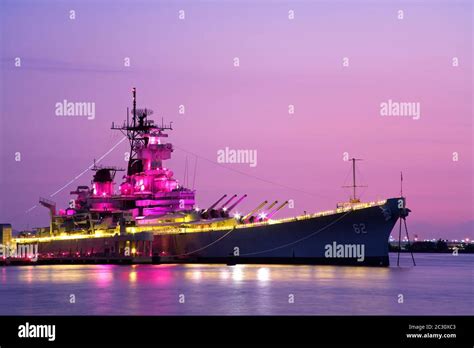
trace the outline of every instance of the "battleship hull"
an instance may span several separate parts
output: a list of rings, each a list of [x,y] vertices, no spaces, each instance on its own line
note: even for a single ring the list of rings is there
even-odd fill
[[[91,186],[79,186],[70,194],[75,195],[66,209],[56,209],[56,203],[42,197],[38,202],[50,212],[50,226],[12,239],[18,251],[14,257],[0,258],[0,263],[9,261],[48,263],[64,262],[131,263],[144,262],[167,263],[252,263],[337,264],[389,266],[388,241],[390,233],[399,218],[408,216],[404,198],[394,198],[378,202],[362,203],[356,197],[355,166],[357,159],[352,158],[353,178],[353,195],[350,201],[339,205],[335,210],[283,219],[269,219],[287,205],[288,200],[275,209],[276,200],[266,208],[267,200],[241,218],[234,210],[247,194],[228,207],[237,194],[222,202],[227,193],[206,209],[199,209],[195,203],[195,191],[179,184],[172,170],[165,167],[163,162],[169,160],[173,151],[173,144],[165,142],[172,125],[156,124],[148,116],[152,114],[151,109],[136,109],[136,89],[132,88],[133,101],[132,116],[121,125],[112,124],[112,129],[127,135],[130,145],[130,155],[126,175],[116,191],[114,180],[116,173],[123,170],[112,166],[93,166],[94,175]]]
[[[174,130],[170,124],[166,125],[162,119],[161,126],[148,117],[153,110],[136,107],[136,89],[132,88],[132,115],[122,125],[112,124],[112,129],[126,135],[130,143],[130,155],[126,172],[117,190],[114,182],[117,172],[124,170],[117,167],[92,165],[91,169],[94,173],[91,186],[78,186],[71,194],[75,196],[66,209],[56,209],[56,202],[40,197],[39,204],[48,209],[51,218],[49,227],[40,228],[33,232],[22,233],[18,238],[11,238],[15,253],[0,251],[0,263],[21,262],[55,263],[59,262],[132,263],[144,262],[167,263],[227,263],[339,264],[389,266],[388,239],[393,228],[399,218],[405,218],[408,214],[403,197],[362,204],[356,196],[355,158],[351,158],[353,173],[353,194],[350,201],[339,204],[335,210],[283,219],[271,219],[290,202],[286,201],[275,209],[276,200],[267,207],[267,200],[242,217],[234,210],[247,195],[243,195],[235,202],[236,194],[224,201],[227,194],[205,209],[199,209],[195,203],[195,190],[179,184],[172,171],[164,165],[174,150],[172,144],[166,141],[168,131]]]
[[[327,264],[389,266],[388,247],[388,240],[391,232],[399,217],[398,199],[388,199],[384,205],[349,211],[326,216],[303,218],[281,223],[201,233],[184,233],[172,235],[156,235],[153,242],[154,262],[161,263],[179,262],[192,263],[225,263],[229,264],[248,263],[313,264]]]
[[[401,198],[391,198],[384,203],[357,209],[350,209],[325,215],[302,216],[295,218],[248,225],[244,224],[225,229],[196,232],[186,232],[162,234],[153,231],[137,233],[131,235],[95,238],[44,241],[37,244],[38,256],[34,262],[41,263],[151,263],[216,263],[233,264],[254,263],[269,264],[273,263],[286,264],[324,264],[370,266],[389,266],[388,239],[393,228],[400,216],[400,207]]]

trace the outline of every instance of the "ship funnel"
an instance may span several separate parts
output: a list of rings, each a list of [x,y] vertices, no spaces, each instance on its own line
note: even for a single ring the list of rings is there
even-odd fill
[[[247,194],[244,194],[241,198],[236,201],[232,206],[227,209],[228,212],[229,210],[229,212],[233,209],[243,200],[247,197]]]

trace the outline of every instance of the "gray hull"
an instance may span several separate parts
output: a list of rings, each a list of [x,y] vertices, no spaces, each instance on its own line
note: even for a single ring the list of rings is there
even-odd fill
[[[167,263],[215,263],[236,264],[240,263],[319,264],[329,264],[389,266],[388,243],[389,236],[400,215],[400,198],[391,198],[382,205],[374,205],[338,213],[311,217],[288,219],[283,222],[240,226],[232,229],[172,234],[167,235],[150,232],[143,232],[130,235],[98,238],[62,240],[38,243],[38,263],[78,262],[89,263],[127,263],[144,262]],[[137,252],[129,256],[125,255],[126,247]],[[13,260],[30,264],[29,260]]]
[[[268,224],[246,228],[236,228],[231,230],[204,232],[183,233],[174,235],[155,235],[153,244],[154,262],[161,263],[177,262],[218,263],[236,264],[241,263],[325,264],[369,265],[380,266],[389,266],[388,241],[391,232],[399,217],[398,198],[387,199],[386,204],[325,216],[315,217],[275,224]]]

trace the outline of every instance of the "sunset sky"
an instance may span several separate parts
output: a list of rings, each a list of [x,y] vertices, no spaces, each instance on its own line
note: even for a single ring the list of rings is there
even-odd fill
[[[41,206],[24,213],[37,204],[39,196],[55,200],[60,208],[67,204],[70,190],[90,183],[92,173],[85,173],[60,193],[51,196],[121,140],[122,134],[109,130],[112,122],[122,122],[131,103],[131,87],[137,87],[138,106],[154,109],[154,119],[174,123],[169,140],[177,147],[168,166],[182,183],[186,159],[190,169],[189,182],[192,187],[195,154],[199,155],[195,184],[198,206],[207,207],[225,193],[250,195],[238,211],[248,211],[263,201],[294,199],[295,208],[282,211],[281,217],[328,209],[349,198],[350,191],[340,187],[350,184],[350,163],[343,161],[343,152],[364,160],[358,164],[364,202],[400,195],[400,174],[403,170],[403,190],[412,213],[407,222],[411,234],[423,238],[473,238],[473,178],[472,1],[419,1],[415,3],[391,1],[4,1],[0,5],[1,42],[0,193],[0,223],[10,223],[19,230],[48,224],[48,211]],[[258,165],[234,164],[216,165],[218,151],[224,148],[257,150]],[[63,101],[95,103],[95,119],[55,116],[55,104]],[[389,101],[420,103],[421,118],[380,116],[380,104]],[[126,141],[121,144],[100,163],[125,167]],[[178,113],[179,105],[185,105],[185,114]],[[288,112],[289,105],[294,105],[294,115]],[[290,10],[294,10],[294,19],[288,19]],[[343,66],[344,57],[348,57],[349,65]],[[233,66],[236,56],[241,66]],[[129,57],[130,67],[123,64]],[[178,17],[184,9],[184,20]]]

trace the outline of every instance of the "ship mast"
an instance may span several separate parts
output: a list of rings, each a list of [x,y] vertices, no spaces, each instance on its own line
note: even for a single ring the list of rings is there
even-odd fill
[[[153,120],[148,120],[147,117],[153,113],[153,110],[145,108],[146,109],[137,109],[136,104],[136,90],[135,86],[132,90],[133,105],[132,103],[132,121],[130,122],[128,115],[128,108],[127,111],[127,119],[122,126],[116,126],[113,122],[111,129],[114,130],[119,130],[129,139],[130,147],[130,153],[128,165],[127,174],[129,176],[143,171],[142,162],[138,157],[138,150],[148,145],[148,135],[153,132],[155,137],[167,137],[168,135],[162,132],[166,130],[172,130],[172,123],[166,125],[162,122],[161,127],[154,124]]]
[[[353,194],[352,198],[350,200],[351,203],[359,203],[360,201],[356,194],[356,190],[357,188],[368,187],[364,185],[357,185],[356,182],[356,161],[361,161],[362,159],[353,158],[349,159],[352,161],[352,167],[353,181],[352,185],[348,186],[342,186],[345,188],[352,188]]]

